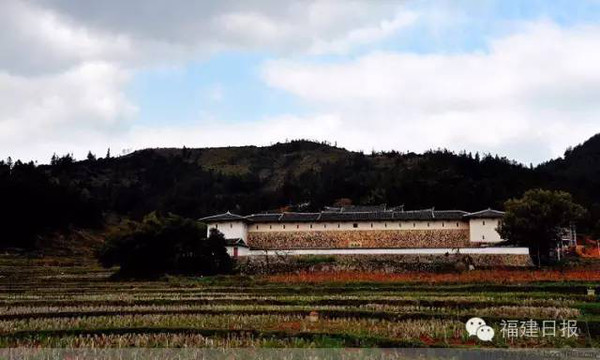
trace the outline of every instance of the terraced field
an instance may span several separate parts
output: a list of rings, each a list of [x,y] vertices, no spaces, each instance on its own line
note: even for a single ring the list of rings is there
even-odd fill
[[[25,260],[3,255],[0,259],[0,347],[177,347],[465,347],[469,346],[496,347],[516,346],[521,347],[597,347],[600,342],[600,306],[597,296],[587,295],[587,288],[599,286],[598,281],[527,282],[506,284],[479,282],[460,284],[449,281],[439,282],[397,281],[313,282],[309,283],[277,281],[268,277],[229,277],[205,279],[173,278],[152,282],[116,282],[109,279],[111,272],[92,265],[65,260]],[[531,320],[545,320],[577,320],[577,336],[550,336],[506,338],[501,335],[501,320]],[[465,321],[474,316],[481,317],[496,330],[493,342],[483,342],[467,335],[464,326]]]

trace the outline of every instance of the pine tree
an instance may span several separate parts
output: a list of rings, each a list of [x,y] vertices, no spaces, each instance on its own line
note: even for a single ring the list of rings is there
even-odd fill
[[[96,160],[96,156],[90,151],[88,151],[87,158],[88,161],[94,161]]]

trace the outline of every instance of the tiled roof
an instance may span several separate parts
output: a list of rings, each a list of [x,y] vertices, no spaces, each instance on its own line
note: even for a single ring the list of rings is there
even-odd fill
[[[290,212],[253,214],[244,217],[229,213],[202,218],[201,221],[213,222],[226,221],[244,221],[252,223],[283,222],[339,222],[362,221],[423,221],[444,220],[448,221],[463,220],[470,218],[497,218],[503,216],[504,212],[489,209],[477,212],[471,213],[460,210],[443,210],[425,209],[419,210],[403,211],[401,207],[396,207],[388,210],[370,211],[342,211],[339,207],[337,211],[330,208],[318,213],[308,213]]]
[[[228,246],[240,246],[247,247],[246,243],[240,238],[233,238],[229,239],[225,239],[225,245]]]
[[[251,222],[336,222],[365,221],[387,221],[410,220],[461,220],[467,212],[458,210],[449,210],[439,211],[431,209],[423,209],[425,210],[403,211],[389,211],[355,212],[336,212],[327,210],[319,213],[292,213],[270,214],[256,214],[247,216],[246,219]]]
[[[469,213],[465,215],[465,218],[501,218],[504,216],[504,212],[490,209],[485,209],[487,210],[482,210],[477,212]]]
[[[234,221],[244,221],[245,217],[235,214],[233,214],[228,211],[228,212],[221,214],[214,215],[201,218],[198,220],[205,222],[213,222]]]
[[[277,222],[278,220],[282,215],[281,213],[270,213],[268,214],[254,214],[246,216],[245,219],[250,222]]]
[[[321,214],[322,213],[297,213],[289,212],[291,213],[285,212],[287,213],[283,213],[279,219],[279,221],[284,222],[311,222],[318,221]]]

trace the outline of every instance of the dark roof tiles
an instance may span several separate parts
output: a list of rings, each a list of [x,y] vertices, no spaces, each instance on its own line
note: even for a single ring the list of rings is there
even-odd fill
[[[503,212],[490,209],[472,213],[459,210],[441,210],[427,209],[406,211],[398,210],[401,208],[392,208],[395,210],[363,211],[335,211],[328,207],[325,211],[317,213],[305,213],[293,212],[252,214],[244,217],[229,213],[211,216],[200,219],[202,221],[212,222],[227,221],[244,221],[252,223],[281,222],[339,222],[362,221],[423,221],[444,220],[448,221],[463,220],[471,218],[498,218],[503,216]]]
[[[207,222],[211,222],[232,221],[244,221],[245,217],[235,214],[233,214],[228,211],[227,213],[220,214],[204,217],[199,219],[200,221]]]
[[[487,210],[482,210],[477,212],[467,213],[464,218],[501,218],[504,216],[504,212],[491,209],[485,209]]]

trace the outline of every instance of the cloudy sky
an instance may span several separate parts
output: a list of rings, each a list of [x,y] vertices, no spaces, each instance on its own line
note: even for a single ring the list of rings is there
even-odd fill
[[[90,150],[102,157],[109,146],[113,154],[149,147],[198,147],[251,144],[262,145],[298,138],[325,140],[353,150],[379,150],[420,151],[437,148],[497,153],[527,164],[540,162],[561,155],[567,146],[578,144],[600,131],[600,1],[506,1],[431,1],[351,0],[337,1],[295,0],[217,1],[168,0],[0,0],[0,156],[47,162],[52,154],[72,153],[81,160]]]

